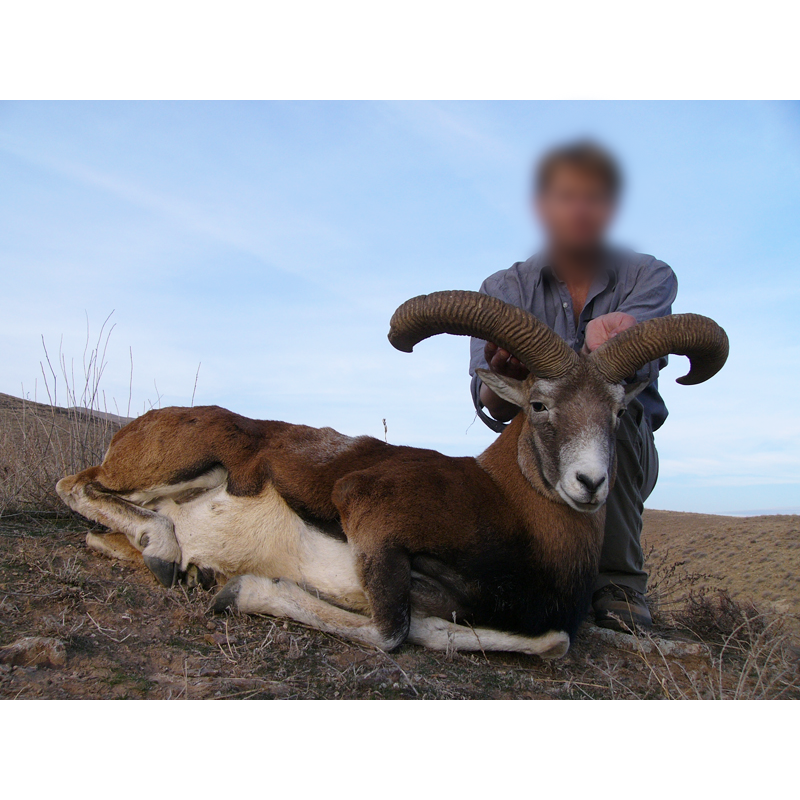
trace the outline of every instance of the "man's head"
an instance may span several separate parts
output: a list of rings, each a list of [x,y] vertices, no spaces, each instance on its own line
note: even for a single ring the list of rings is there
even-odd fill
[[[581,141],[552,148],[543,156],[534,169],[532,186],[535,211],[545,231],[549,246],[557,251],[578,255],[594,252],[602,245],[606,231],[614,215],[622,184],[621,170],[615,158],[602,147],[589,141]]]

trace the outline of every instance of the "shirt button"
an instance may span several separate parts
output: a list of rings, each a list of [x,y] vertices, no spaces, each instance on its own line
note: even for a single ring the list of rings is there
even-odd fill
[[[568,302],[564,301],[566,302],[563,302],[563,308],[566,309],[568,308]]]

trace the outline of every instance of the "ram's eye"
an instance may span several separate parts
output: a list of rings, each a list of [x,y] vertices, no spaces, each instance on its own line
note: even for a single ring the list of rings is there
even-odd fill
[[[539,402],[532,402],[531,405],[533,411],[539,413],[547,411],[547,407],[543,403]]]
[[[618,419],[620,419],[624,416],[626,412],[626,408],[622,408],[617,411],[616,415]]]

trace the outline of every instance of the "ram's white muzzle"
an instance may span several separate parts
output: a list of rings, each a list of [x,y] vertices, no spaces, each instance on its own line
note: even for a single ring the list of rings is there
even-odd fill
[[[561,476],[556,489],[564,501],[573,508],[581,512],[592,513],[598,510],[607,499],[609,488],[609,450],[606,435],[597,431],[586,431],[579,437],[565,446],[560,454]]]

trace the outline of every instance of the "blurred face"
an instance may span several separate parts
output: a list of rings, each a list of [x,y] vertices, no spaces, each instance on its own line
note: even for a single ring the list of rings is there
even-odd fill
[[[550,246],[563,251],[579,254],[593,251],[603,243],[605,233],[613,217],[615,204],[601,178],[567,165],[566,164],[555,169],[545,190],[535,200],[535,211],[544,229]]]

